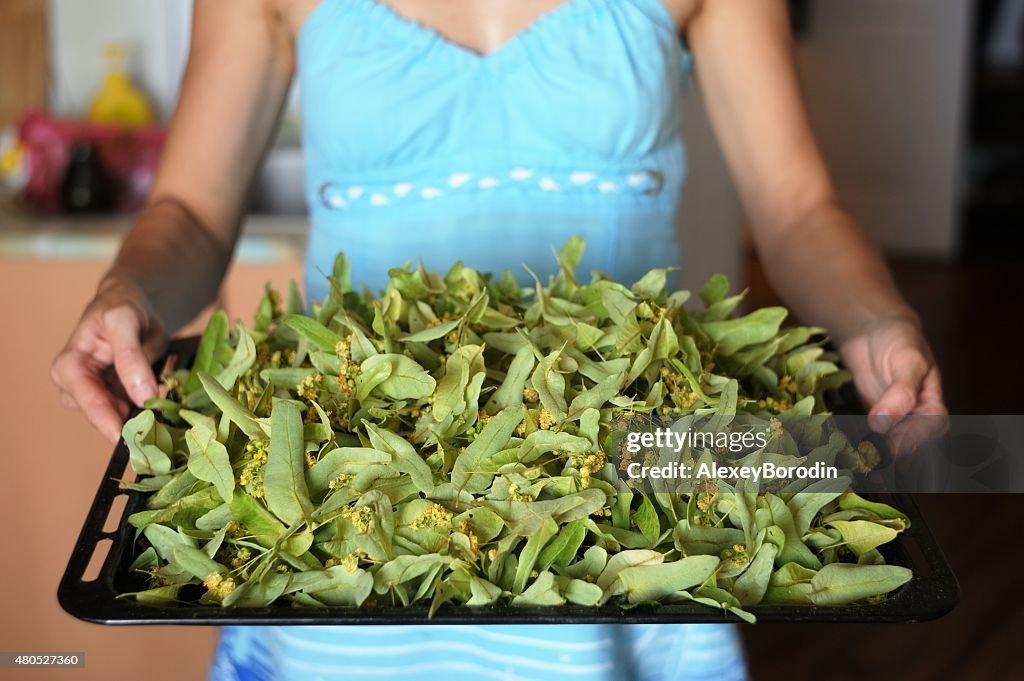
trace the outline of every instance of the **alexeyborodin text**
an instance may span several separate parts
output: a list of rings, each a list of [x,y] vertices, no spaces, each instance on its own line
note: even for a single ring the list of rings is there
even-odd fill
[[[654,465],[633,461],[625,466],[626,475],[632,479],[665,479],[696,480],[748,479],[755,482],[772,479],[838,479],[838,468],[819,462],[808,465],[780,465],[770,462],[760,462],[756,465],[732,465],[713,461],[689,464],[677,461]],[[666,428],[659,428],[652,431],[628,432],[625,437],[624,449],[634,455],[646,449],[671,450],[678,454],[685,448],[699,449],[705,448],[736,453],[765,448],[771,438],[770,432],[760,431],[711,432],[686,430],[681,432]]]

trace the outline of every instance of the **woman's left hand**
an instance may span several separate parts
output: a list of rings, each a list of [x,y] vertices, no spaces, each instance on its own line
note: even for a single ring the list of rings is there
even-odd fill
[[[910,319],[882,320],[865,331],[846,340],[839,345],[840,356],[852,373],[855,385],[861,398],[869,409],[868,416],[870,427],[877,432],[885,433],[890,446],[896,453],[908,452],[944,431],[945,418],[906,418],[922,416],[942,417],[948,415],[942,394],[940,374],[933,355],[916,322]]]

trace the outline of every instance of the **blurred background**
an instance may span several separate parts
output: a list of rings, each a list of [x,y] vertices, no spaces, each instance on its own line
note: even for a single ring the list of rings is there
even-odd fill
[[[215,641],[215,628],[105,627],[75,621],[56,604],[56,587],[109,455],[109,446],[77,415],[59,407],[47,373],[146,195],[159,155],[187,54],[191,3],[187,0],[0,0],[0,288],[5,332],[0,337],[0,355],[8,359],[0,397],[0,426],[5,437],[0,514],[7,522],[5,559],[0,566],[0,651],[86,651],[86,669],[46,671],[45,678],[97,679],[139,668],[152,680],[203,678]],[[902,288],[921,314],[940,364],[951,413],[1024,413],[1024,399],[1014,380],[1022,375],[1020,265],[1024,204],[1024,0],[794,0],[791,5],[799,73],[815,128],[845,203],[884,250]],[[921,495],[919,503],[960,578],[964,596],[956,612],[934,623],[900,626],[766,626],[745,628],[754,679],[861,678],[869,674],[908,679],[1024,678],[1024,663],[1015,646],[1024,629],[1024,608],[995,582],[1023,557],[1014,522],[1024,508],[1018,496]],[[248,220],[219,301],[232,318],[250,319],[264,282],[300,281],[305,232],[300,112],[293,103],[250,195]],[[713,272],[725,272],[737,287],[748,286],[750,306],[777,303],[746,237],[745,219],[704,116],[698,83],[688,91],[684,124],[691,166],[681,224],[684,284],[696,288]]]

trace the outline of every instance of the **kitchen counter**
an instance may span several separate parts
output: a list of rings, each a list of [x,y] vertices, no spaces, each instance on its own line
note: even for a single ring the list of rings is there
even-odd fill
[[[132,216],[67,217],[63,216],[41,217],[0,215],[0,258],[22,260],[63,261],[110,261],[114,258],[121,240],[132,224]],[[274,264],[301,260],[307,240],[307,220],[301,216],[250,215],[246,218],[235,254],[235,263]]]

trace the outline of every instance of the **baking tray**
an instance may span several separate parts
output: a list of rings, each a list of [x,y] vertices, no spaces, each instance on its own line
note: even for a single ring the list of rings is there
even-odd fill
[[[122,440],[114,450],[57,590],[58,600],[63,609],[76,618],[99,624],[234,625],[318,625],[453,624],[690,623],[739,622],[739,618],[722,610],[692,603],[648,605],[625,608],[614,606],[589,607],[572,605],[541,607],[486,606],[476,607],[444,605],[429,619],[427,606],[329,607],[315,608],[284,605],[255,608],[230,608],[193,604],[204,591],[200,585],[183,586],[179,597],[186,602],[175,606],[150,606],[116,595],[146,589],[145,576],[127,571],[136,554],[133,548],[134,528],[126,522],[129,515],[145,508],[146,493],[122,489],[117,480],[125,476],[130,453]],[[959,599],[959,583],[910,494],[875,494],[872,498],[894,505],[910,517],[911,527],[881,549],[888,563],[909,567],[914,573],[912,580],[876,604],[839,606],[755,606],[747,608],[761,623],[910,623],[935,619],[953,610]],[[95,579],[82,580],[98,542],[110,539],[110,547]],[[190,361],[198,339],[190,338],[174,342],[167,353],[181,363]],[[128,497],[115,530],[104,531],[113,504],[119,495]]]

